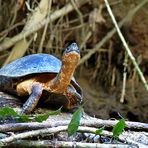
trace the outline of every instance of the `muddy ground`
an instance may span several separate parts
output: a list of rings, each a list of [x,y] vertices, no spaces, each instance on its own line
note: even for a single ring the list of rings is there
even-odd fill
[[[97,117],[103,119],[107,119],[114,118],[118,119],[119,117],[118,113],[122,115],[125,119],[127,119],[131,121],[136,121],[147,122],[148,120],[148,96],[147,92],[141,83],[137,85],[134,89],[134,93],[133,94],[132,85],[132,80],[128,82],[127,83],[126,93],[124,103],[120,103],[121,94],[122,84],[118,85],[118,86],[113,88],[109,88],[110,90],[104,88],[104,86],[102,89],[102,85],[97,83],[97,86],[93,80],[90,80],[90,75],[82,75],[77,79],[80,84],[83,90],[84,94],[84,106],[85,110],[89,115]]]

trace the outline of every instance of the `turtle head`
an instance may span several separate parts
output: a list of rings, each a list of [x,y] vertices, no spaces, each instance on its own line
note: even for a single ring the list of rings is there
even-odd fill
[[[69,45],[65,50],[63,54],[62,60],[63,64],[65,63],[66,65],[66,63],[74,66],[75,67],[76,67],[80,59],[80,51],[78,45],[75,43],[73,43]]]
[[[78,54],[80,54],[80,51],[78,45],[74,42],[75,43],[71,43],[65,50],[63,54],[64,54],[73,53],[71,52]]]

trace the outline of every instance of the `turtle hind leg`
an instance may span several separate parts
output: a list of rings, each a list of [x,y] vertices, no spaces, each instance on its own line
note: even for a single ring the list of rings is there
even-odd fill
[[[24,104],[21,111],[21,114],[29,113],[33,111],[37,104],[42,94],[43,89],[42,88],[40,84],[36,84],[32,86],[32,90],[31,94],[28,99]]]

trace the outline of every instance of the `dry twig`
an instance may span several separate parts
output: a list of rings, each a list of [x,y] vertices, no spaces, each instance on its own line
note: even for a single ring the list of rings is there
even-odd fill
[[[124,102],[125,92],[126,86],[127,72],[126,72],[128,64],[128,56],[126,50],[125,53],[124,62],[123,66],[124,64],[123,76],[123,80],[122,91],[120,101],[122,104]]]
[[[24,39],[24,37],[28,37],[30,35],[34,33],[43,27],[48,21],[48,23],[53,21],[62,16],[65,15],[70,12],[74,10],[74,8],[72,4],[70,3],[68,4],[59,10],[58,10],[53,13],[46,19],[45,19],[41,22],[37,24],[35,24],[35,26],[30,27],[30,29],[24,31],[15,36],[7,41],[2,42],[0,45],[0,51],[4,51],[4,50],[9,48],[14,45],[17,41]],[[89,0],[75,0],[75,2],[77,5],[77,7],[79,7],[89,2],[87,1]]]
[[[71,114],[65,114],[63,113],[59,115],[61,116],[49,116],[48,120],[44,122],[40,123],[36,122],[26,123],[13,123],[0,125],[0,130],[1,132],[16,131],[31,130],[43,128],[47,128],[60,126],[64,126],[69,124],[71,119]],[[110,128],[114,127],[114,125],[119,121],[117,120],[104,120],[91,117],[85,114],[81,120],[81,121],[80,125],[83,126],[96,127],[98,128],[104,126]],[[148,124],[144,123],[136,122],[132,122],[126,121],[126,129],[135,130],[139,130],[148,131]]]
[[[93,49],[94,50],[90,50],[86,55],[82,57],[79,63],[79,65],[84,63],[86,61],[97,51],[102,47],[100,46],[103,46],[116,32],[116,28],[113,28],[99,43],[97,43]],[[139,11],[141,7],[142,7],[146,4],[147,0],[145,0],[141,2],[140,5],[137,6],[133,9],[128,12],[127,16],[120,21],[118,25],[119,25],[120,28],[129,20],[135,15],[137,11]]]
[[[136,61],[134,56],[133,55],[126,42],[124,37],[121,32],[117,23],[111,9],[109,5],[108,0],[104,0],[108,11],[114,24],[118,34],[123,44],[123,47],[124,45],[126,52],[127,50],[128,55],[133,63],[133,64],[135,67],[141,79],[141,80],[143,83],[147,91],[148,91],[148,85],[145,78],[144,77],[144,76],[141,70]],[[140,6],[148,2],[148,0],[144,0],[138,5]]]
[[[43,44],[45,39],[46,34],[48,26],[48,22],[49,24],[48,20],[47,23],[45,25],[41,39],[40,44],[38,49],[38,53],[42,53]],[[48,10],[47,8],[48,12],[48,17],[49,15],[51,10],[52,0],[50,0],[48,3]]]
[[[129,145],[127,144],[108,144],[94,143],[78,142],[73,142],[61,141],[53,140],[55,141],[43,140],[34,141],[32,140],[19,140],[15,142],[14,142],[8,146],[13,147],[38,147],[42,148],[43,146],[43,148],[48,147],[57,147],[72,148],[76,147],[83,148],[89,147],[90,148],[101,148],[99,147],[104,148],[109,148],[116,147],[125,148],[129,148]],[[130,148],[137,148],[139,147],[135,146],[130,145]]]
[[[67,125],[65,126],[61,126],[48,128],[36,130],[30,131],[25,132],[13,135],[9,137],[4,138],[0,140],[0,146],[3,146],[9,144],[11,142],[22,139],[32,137],[42,136],[46,136],[52,134],[58,133],[60,132],[67,131],[68,126]],[[124,135],[124,133],[119,136],[119,141],[120,139],[124,142],[127,142],[129,144],[133,144],[139,146],[144,146],[144,144],[138,142],[134,142],[136,141],[130,139],[127,134],[129,133],[127,131]],[[91,133],[95,134],[95,133],[97,129],[98,128],[87,127],[79,126],[78,131],[78,132],[87,133]],[[103,135],[112,136],[112,133],[104,130],[101,134]],[[64,141],[63,144],[61,145],[64,145]],[[113,144],[109,145],[110,146]],[[88,144],[89,146],[89,143]]]

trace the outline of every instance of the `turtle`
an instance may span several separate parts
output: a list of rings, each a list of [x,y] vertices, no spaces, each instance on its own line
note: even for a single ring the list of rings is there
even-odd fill
[[[25,96],[25,99],[28,95],[28,98],[22,106],[20,114],[27,114],[33,112],[40,99],[44,92],[44,90],[53,96],[56,105],[58,101],[62,103],[63,108],[70,111],[75,109],[79,107],[82,102],[83,97],[82,90],[78,83],[76,81],[73,75],[76,68],[80,59],[80,51],[77,43],[73,42],[64,50],[61,60],[52,55],[43,53],[38,53],[25,56],[14,61],[5,66],[0,69],[0,91],[5,92],[19,96],[19,98]]]

